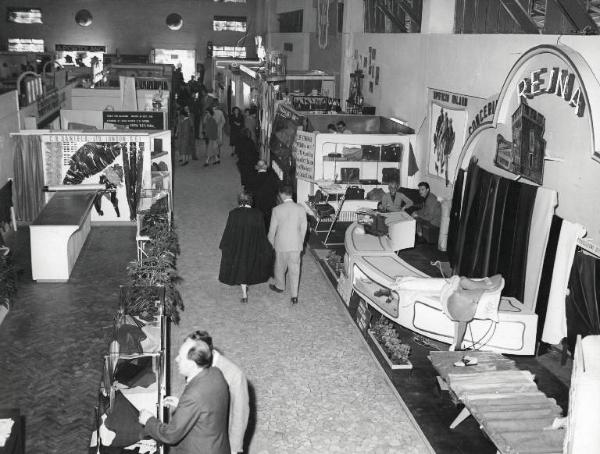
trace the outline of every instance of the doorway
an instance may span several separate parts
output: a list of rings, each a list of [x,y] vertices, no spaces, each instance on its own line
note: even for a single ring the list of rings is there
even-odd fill
[[[151,53],[151,63],[172,64],[176,67],[181,64],[182,73],[185,81],[186,82],[190,80],[191,76],[196,74],[196,50],[185,50],[163,49],[153,49]]]

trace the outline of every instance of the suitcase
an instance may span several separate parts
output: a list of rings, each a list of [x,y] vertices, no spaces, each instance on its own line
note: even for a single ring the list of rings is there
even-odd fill
[[[351,186],[346,189],[345,199],[348,200],[364,200],[364,198],[365,192],[363,188],[356,186]]]
[[[385,168],[383,169],[382,170],[382,183],[384,184],[388,184],[391,182],[399,182],[400,180],[400,173],[399,169],[395,168]]]
[[[315,210],[317,214],[320,218],[323,218],[331,216],[335,214],[335,209],[331,204],[327,203],[320,203],[315,205]]]
[[[379,159],[380,146],[367,145],[363,145],[361,146],[362,150],[363,160],[376,161],[380,160]]]

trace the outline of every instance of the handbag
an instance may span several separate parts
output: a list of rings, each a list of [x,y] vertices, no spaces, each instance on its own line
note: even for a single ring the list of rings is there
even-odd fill
[[[394,144],[390,145],[386,145],[382,146],[382,157],[381,161],[390,162],[399,162],[401,158],[403,148],[403,144]]]
[[[374,161],[378,161],[379,159],[379,151],[380,147],[379,146],[367,145],[361,145],[363,158],[365,160]]]
[[[335,214],[335,209],[331,204],[327,203],[320,203],[315,205],[315,210],[318,216],[318,217],[323,218],[331,216]]]
[[[356,186],[351,186],[346,189],[345,199],[348,200],[364,200],[365,191],[363,188]]]

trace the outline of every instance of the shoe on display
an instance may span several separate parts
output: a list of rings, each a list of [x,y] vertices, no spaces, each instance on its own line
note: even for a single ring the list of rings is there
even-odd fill
[[[203,167],[208,167],[210,164],[207,162],[206,161],[203,165]]]
[[[291,300],[291,304],[294,305],[298,303],[298,298],[296,297],[292,297]]]
[[[241,303],[243,303],[244,304],[248,302],[248,298],[246,297],[242,297],[241,299]]]
[[[274,285],[273,284],[269,284],[269,288],[273,291],[277,293],[283,293],[284,290],[278,288]]]

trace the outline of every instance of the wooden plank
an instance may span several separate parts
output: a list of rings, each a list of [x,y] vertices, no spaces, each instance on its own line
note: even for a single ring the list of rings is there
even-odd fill
[[[564,438],[564,430],[549,430],[545,431],[527,433],[519,432],[506,432],[501,435],[505,447],[511,447],[503,452],[514,454],[539,454],[562,453],[562,445]],[[498,449],[501,447],[497,445]]]
[[[529,15],[527,11],[523,7],[519,1],[515,0],[499,0],[512,18],[516,24],[518,24],[521,31],[530,34],[539,34],[539,30],[536,24]]]
[[[556,416],[560,416],[562,412],[560,408],[556,409],[552,408],[543,408],[539,409],[528,409],[513,411],[484,412],[485,414],[478,413],[476,418],[480,424],[487,425],[493,425],[495,421],[517,420],[521,419],[525,420],[530,419],[542,418]],[[471,414],[476,415],[475,410],[473,407]]]
[[[495,413],[502,412],[508,412],[532,410],[551,410],[560,416],[562,413],[561,407],[549,401],[545,402],[529,403],[531,402],[519,403],[515,403],[504,405],[501,404],[503,400],[500,400],[499,405],[468,405],[469,409],[474,413],[482,414],[491,418],[493,418]]]
[[[527,394],[521,393],[517,394],[500,396],[502,395],[477,395],[467,396],[464,403],[469,405],[484,406],[488,405],[490,406],[509,405],[513,403],[519,403],[521,402],[531,404],[535,404],[549,400],[555,404],[555,399],[548,399],[544,393],[537,391],[538,392]]]
[[[561,8],[553,1],[546,1],[546,12],[544,22],[544,28],[543,33],[548,34],[555,34],[572,33],[573,27],[569,25],[567,20],[563,15]]]
[[[493,431],[498,433],[509,432],[517,432],[521,431],[526,432],[538,432],[546,428],[551,427],[554,417],[549,417],[547,418],[539,418],[523,420],[519,419],[513,420],[494,421],[493,426],[486,427],[486,431]]]

